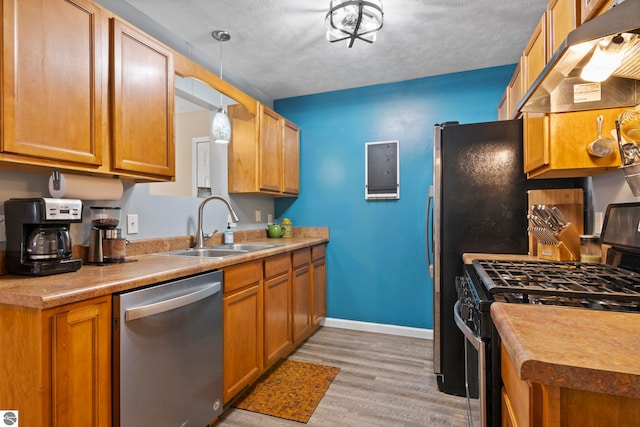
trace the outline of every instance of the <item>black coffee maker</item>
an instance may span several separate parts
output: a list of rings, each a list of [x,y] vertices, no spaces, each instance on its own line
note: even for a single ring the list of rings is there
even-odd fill
[[[82,261],[78,259],[71,259],[72,251],[72,242],[69,229],[71,223],[82,223],[82,201],[73,199],[35,198],[29,199],[19,199],[13,198],[4,202],[7,244],[6,248],[5,267],[8,273],[21,275],[42,276],[75,271],[82,267]]]

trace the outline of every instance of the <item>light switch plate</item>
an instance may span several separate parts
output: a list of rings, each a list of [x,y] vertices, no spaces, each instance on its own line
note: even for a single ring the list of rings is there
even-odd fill
[[[262,221],[261,210],[257,209],[255,211],[255,221],[256,223],[260,223]]]
[[[138,229],[139,224],[138,221],[138,215],[136,214],[127,214],[127,233],[130,234],[136,234],[139,232]]]

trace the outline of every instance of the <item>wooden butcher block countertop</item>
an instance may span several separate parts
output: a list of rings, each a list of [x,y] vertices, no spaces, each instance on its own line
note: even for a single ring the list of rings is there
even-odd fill
[[[299,238],[295,233],[293,238],[270,239],[265,238],[247,240],[240,243],[271,244],[283,245],[276,247],[225,258],[207,258],[157,255],[153,253],[162,251],[152,250],[151,254],[129,256],[128,248],[126,262],[118,264],[96,265],[83,265],[78,271],[41,277],[34,277],[10,275],[0,276],[0,304],[27,307],[39,309],[49,308],[162,282],[209,271],[240,263],[245,262],[328,242],[328,228],[320,228],[321,233],[308,233],[316,235],[310,237],[301,232]],[[185,249],[185,248],[171,248],[170,250]]]
[[[612,312],[565,307],[501,303],[496,302],[491,305],[491,315],[504,345],[521,379],[529,382],[636,398],[640,398],[640,314]]]

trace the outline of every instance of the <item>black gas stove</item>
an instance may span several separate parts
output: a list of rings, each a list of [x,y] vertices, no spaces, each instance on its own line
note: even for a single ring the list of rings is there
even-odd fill
[[[583,263],[577,262],[473,260],[473,265],[484,287],[493,297],[494,301],[540,304],[565,305],[587,308],[622,311],[638,311],[640,303],[640,274],[627,270],[602,264]]]
[[[479,259],[464,267],[464,277],[457,278],[456,288],[458,295],[454,316],[459,328],[478,351],[480,363],[477,368],[479,372],[478,391],[482,406],[485,410],[482,426],[500,425],[500,393],[501,387],[499,353],[499,338],[490,316],[490,305],[494,302],[554,305],[584,309],[629,312],[640,312],[640,203],[608,205],[600,243],[610,245],[605,264],[535,260],[501,260]],[[467,383],[474,383],[473,379],[467,379]]]

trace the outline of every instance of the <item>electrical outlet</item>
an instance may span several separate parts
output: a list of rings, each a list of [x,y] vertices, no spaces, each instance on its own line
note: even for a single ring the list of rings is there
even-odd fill
[[[136,234],[140,231],[138,231],[139,224],[138,219],[138,215],[136,214],[127,214],[127,233],[130,234]]]
[[[273,214],[269,213],[268,215],[267,213],[267,222],[268,224],[272,224],[273,222]]]
[[[255,221],[256,223],[260,223],[262,221],[261,210],[257,209],[255,211]]]

